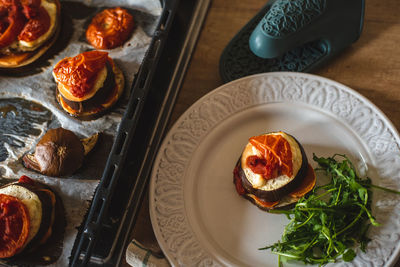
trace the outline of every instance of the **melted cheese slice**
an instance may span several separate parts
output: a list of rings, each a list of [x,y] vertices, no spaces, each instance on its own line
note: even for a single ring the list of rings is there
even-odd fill
[[[42,204],[39,198],[36,194],[29,190],[24,187],[16,185],[17,184],[12,184],[0,189],[0,194],[4,194],[12,196],[18,198],[26,207],[28,211],[30,219],[30,224],[28,238],[26,244],[28,244],[36,235],[40,227],[41,222],[42,218]]]
[[[46,10],[49,15],[50,19],[50,26],[47,32],[45,33],[35,40],[30,42],[22,41],[23,40],[18,41],[18,43],[20,50],[25,51],[31,51],[35,50],[51,37],[51,36],[55,31],[57,27],[58,22],[57,19],[58,14],[57,10],[58,8],[56,2],[54,1],[51,2],[47,0],[41,0],[41,7],[42,7]]]
[[[293,180],[297,174],[301,167],[302,163],[302,156],[300,148],[298,144],[294,138],[283,132],[278,132],[276,133],[271,133],[268,135],[281,135],[289,143],[292,153],[293,173],[291,177],[286,175],[282,175],[272,179],[267,180],[262,177],[262,175],[254,173],[248,165],[247,167],[246,161],[247,157],[255,155],[261,158],[262,156],[261,152],[258,150],[250,143],[247,144],[242,154],[241,161],[241,165],[244,172],[248,180],[254,188],[266,191],[276,190],[276,189],[281,187]]]

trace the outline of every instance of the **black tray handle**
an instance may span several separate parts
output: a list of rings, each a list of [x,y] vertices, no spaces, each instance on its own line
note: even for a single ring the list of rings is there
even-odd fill
[[[72,257],[70,263],[71,266],[84,266],[88,264],[94,247],[101,224],[106,214],[112,193],[121,174],[122,167],[126,161],[126,156],[134,135],[136,131],[136,127],[147,96],[149,84],[153,77],[155,69],[153,66],[157,65],[160,58],[161,52],[171,27],[172,18],[174,17],[179,0],[165,0],[162,14],[149,48],[145,56],[133,85],[132,92],[128,103],[128,107],[124,114],[118,131],[104,170],[103,175],[93,199],[91,208],[86,219],[82,233],[79,238],[78,244]]]

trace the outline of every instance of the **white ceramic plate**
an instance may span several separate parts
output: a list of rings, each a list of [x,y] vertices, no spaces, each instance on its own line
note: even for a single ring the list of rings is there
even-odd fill
[[[374,183],[396,189],[400,189],[400,138],[395,128],[379,109],[364,97],[347,87],[336,82],[317,76],[300,73],[268,73],[243,78],[224,85],[206,95],[189,108],[174,125],[162,144],[153,168],[150,190],[150,213],[153,227],[160,246],[173,266],[277,266],[277,256],[268,251],[261,251],[257,249],[278,241],[288,220],[282,215],[269,214],[260,210],[248,201],[238,196],[234,188],[232,172],[236,162],[249,137],[267,132],[283,130],[295,136],[302,144],[312,165],[316,166],[312,159],[312,153],[322,156],[330,156],[336,153],[345,153],[351,158],[361,172],[371,177]],[[374,192],[374,213],[382,227],[373,227],[369,235],[373,239],[368,246],[368,253],[360,252],[350,266],[389,266],[395,264],[400,248],[400,197],[388,193]]]

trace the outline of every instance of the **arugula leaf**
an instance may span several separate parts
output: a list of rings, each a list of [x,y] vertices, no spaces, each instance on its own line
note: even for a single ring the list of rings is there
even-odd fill
[[[295,260],[310,264],[324,265],[330,262],[335,262],[341,258],[345,261],[351,261],[355,258],[356,254],[352,247],[357,243],[365,253],[366,245],[370,240],[367,236],[367,232],[370,225],[378,226],[380,225],[371,214],[372,187],[400,194],[396,191],[372,185],[370,178],[360,178],[350,160],[344,155],[336,154],[329,158],[317,157],[314,153],[313,158],[319,165],[318,170],[323,170],[332,179],[327,184],[314,188],[311,194],[300,199],[294,208],[290,210],[274,210],[270,212],[284,214],[291,220],[285,228],[281,241],[260,249],[269,249],[279,256],[279,266],[283,265],[281,260]],[[335,159],[341,157],[341,162]]]
[[[343,260],[347,262],[349,262],[353,260],[355,258],[356,254],[353,249],[350,249],[346,251],[343,255]]]

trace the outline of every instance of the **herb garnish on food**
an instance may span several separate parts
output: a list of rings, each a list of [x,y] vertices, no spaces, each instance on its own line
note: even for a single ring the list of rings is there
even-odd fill
[[[371,203],[372,193],[370,189],[372,187],[395,193],[399,192],[373,185],[369,178],[362,179],[358,175],[351,161],[344,155],[336,154],[329,158],[318,157],[314,154],[313,159],[319,164],[320,169],[324,170],[331,179],[329,183],[315,188],[310,195],[301,198],[292,210],[273,210],[269,212],[286,214],[291,221],[285,228],[281,241],[261,249],[271,249],[274,254],[279,254],[279,265],[281,265],[281,257],[294,260],[301,261],[307,264],[316,264],[323,265],[341,258],[345,261],[351,261],[357,256],[353,249],[354,245],[359,244],[361,250],[365,253],[366,245],[370,240],[366,235],[369,225],[380,226],[371,213]],[[336,161],[339,156],[343,161]]]

